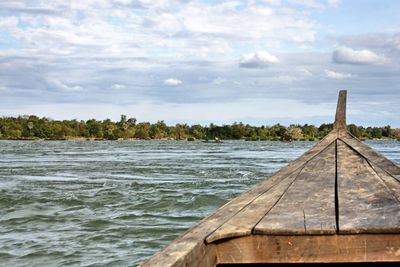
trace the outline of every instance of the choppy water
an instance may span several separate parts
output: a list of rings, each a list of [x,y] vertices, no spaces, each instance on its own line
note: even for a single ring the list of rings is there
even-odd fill
[[[29,141],[0,141],[0,266],[122,266],[135,265],[159,250],[181,233],[218,207],[300,155],[312,146],[314,142],[295,142],[291,143],[230,141],[220,144],[192,142],[158,141]],[[395,141],[375,141],[368,144],[396,162],[400,164],[400,143]]]

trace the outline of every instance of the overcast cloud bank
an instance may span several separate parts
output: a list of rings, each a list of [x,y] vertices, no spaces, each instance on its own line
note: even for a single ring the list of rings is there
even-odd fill
[[[400,102],[400,23],[396,10],[400,10],[398,1],[384,1],[377,10],[373,1],[363,1],[362,7],[351,1],[299,1],[295,0],[231,1],[126,0],[74,1],[22,1],[4,1],[0,3],[0,115],[4,116],[35,113],[46,117],[87,119],[91,117],[118,119],[120,113],[138,117],[140,121],[162,119],[172,122],[213,122],[230,123],[241,120],[259,124],[270,124],[281,121],[318,123],[332,121],[337,93],[341,89],[349,89],[349,121],[361,124],[376,125],[389,124],[400,126],[397,107]],[[343,21],[354,21],[344,26]]]

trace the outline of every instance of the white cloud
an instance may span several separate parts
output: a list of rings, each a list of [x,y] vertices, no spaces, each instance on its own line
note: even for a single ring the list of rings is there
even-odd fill
[[[185,29],[189,31],[193,37],[195,36],[209,39],[213,39],[217,36],[229,41],[230,45],[234,45],[238,42],[267,42],[271,47],[282,43],[309,44],[314,41],[314,32],[317,27],[316,23],[310,19],[305,14],[292,9],[287,8],[282,12],[279,7],[259,5],[254,2],[243,5],[237,10],[232,11],[232,9],[226,5],[204,5],[194,1],[184,9],[181,15],[183,18]],[[303,38],[293,38],[294,33],[299,36],[303,36]],[[263,25],[261,27],[254,25]],[[291,10],[291,13],[286,11]]]
[[[113,84],[110,88],[113,90],[121,90],[126,88],[126,86],[122,84]]]
[[[257,52],[243,55],[241,60],[240,61],[239,66],[243,68],[263,68],[268,66],[279,62],[279,59],[275,56],[265,51],[259,51]]]
[[[309,47],[314,41],[318,24],[312,20],[309,13],[286,7],[284,12],[281,6],[285,4],[279,0],[249,1],[250,2],[233,1],[211,4],[207,1],[124,0],[76,1],[67,4],[61,0],[40,1],[32,5],[27,1],[18,1],[18,6],[0,3],[5,12],[10,11],[14,16],[1,16],[0,24],[12,28],[10,34],[18,40],[21,47],[25,47],[28,54],[52,56],[66,55],[83,56],[117,56],[124,57],[128,54],[150,55],[156,58],[160,56],[176,56],[201,58],[210,57],[214,58],[216,54],[233,58],[239,56],[235,52],[236,46],[264,44],[268,42],[268,48],[294,44],[300,47]],[[41,9],[44,13],[39,16],[32,12],[23,12],[34,6],[38,13]],[[18,20],[23,27],[18,27]],[[20,50],[19,56],[24,52]]]
[[[6,28],[14,28],[16,27],[18,23],[18,19],[15,17],[1,17],[0,22],[0,30]]]
[[[339,38],[339,42],[346,46],[353,47],[365,46],[369,48],[373,49],[377,51],[385,51],[387,57],[389,53],[396,53],[389,56],[390,58],[394,57],[398,58],[398,53],[396,56],[395,54],[400,52],[400,29],[393,29],[393,33],[384,33],[380,32],[376,33],[369,33],[357,35],[352,35],[346,36]],[[390,32],[390,30],[387,31]]]
[[[300,68],[296,71],[302,76],[309,77],[313,76],[313,73],[307,69],[303,68]]]
[[[352,48],[344,47],[340,47],[333,52],[332,58],[335,63],[344,64],[364,65],[373,64],[380,64],[385,62],[386,60],[384,56],[380,55],[377,54],[369,50],[363,49],[365,50],[353,50]]]
[[[166,85],[171,86],[177,86],[182,84],[183,82],[181,80],[173,78],[170,78],[165,80],[162,82]]]
[[[127,5],[131,4],[132,0],[112,0],[116,3],[123,4],[123,5]]]
[[[353,77],[354,75],[350,73],[344,73],[336,72],[331,70],[325,69],[326,78],[327,77],[333,79],[345,79]]]
[[[69,85],[63,82],[58,79],[54,78],[45,78],[47,85],[50,90],[55,90],[67,92],[74,92],[83,91],[83,90],[82,86],[78,85]]]
[[[227,79],[220,77],[215,78],[212,82],[213,84],[218,85],[225,83],[227,80]]]

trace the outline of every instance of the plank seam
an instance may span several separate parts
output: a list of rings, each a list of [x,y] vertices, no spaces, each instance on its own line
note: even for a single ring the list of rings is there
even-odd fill
[[[251,230],[251,233],[254,234],[256,226],[262,221],[267,215],[277,204],[284,196],[291,187],[296,180],[307,164],[309,162],[306,162],[302,167],[300,171],[298,172],[296,176],[286,189],[278,199],[272,206],[265,214],[265,215],[261,217],[261,219],[257,221],[257,222],[253,227]]]
[[[346,133],[352,138],[362,144],[360,145],[365,145],[370,149],[376,154],[375,156],[379,157],[379,158],[397,168],[400,169],[400,167],[392,161],[388,159],[384,156],[370,147],[363,143],[356,137],[349,132],[347,131]],[[339,137],[338,139],[339,139],[355,151],[359,154],[364,158],[368,160],[369,160],[367,157],[356,149],[350,144],[343,139]],[[394,178],[400,182],[400,180],[397,178],[391,173],[385,169],[383,168],[381,168],[383,171],[387,173]],[[378,166],[379,168],[379,162],[376,162],[371,160],[371,162]]]
[[[335,141],[335,211],[336,229],[336,233],[339,233],[339,205],[338,186],[338,155],[337,138]]]
[[[387,182],[380,176],[371,163],[367,160],[366,160],[368,164],[373,171],[376,175],[383,183],[388,191],[393,195],[396,200],[400,203],[400,199],[397,196],[390,188],[387,184]],[[397,179],[393,179],[396,181],[400,183]]]
[[[226,220],[219,226],[205,237],[205,243],[208,244],[216,241],[219,240],[219,239],[211,241],[212,242],[207,242],[207,237],[208,239],[212,235],[224,225],[229,223],[227,222],[233,218],[247,207],[253,203],[257,199],[262,195],[266,193],[277,186],[278,184],[286,179],[287,179],[300,168],[303,166],[300,166],[288,175],[284,177],[277,181],[267,189],[261,193],[260,193],[249,202],[237,211],[236,213]]]
[[[338,139],[341,141],[351,149],[354,151],[369,163],[371,162],[374,164],[383,171],[394,179],[398,182],[400,183],[400,180],[394,175],[389,172],[383,168],[379,166],[380,164],[373,161],[368,158],[363,154],[344,140],[340,138]],[[400,168],[399,166],[398,166],[393,162],[377,152],[378,151],[373,151],[378,154],[376,155],[380,157],[384,160],[394,165],[395,167]],[[362,142],[355,137],[354,137],[357,141]],[[374,169],[372,165],[372,169]]]
[[[371,162],[363,155],[356,149],[347,143],[340,139],[338,141],[342,141],[343,145],[352,152],[363,161],[362,166],[363,164],[367,171],[368,169],[369,175],[374,175],[378,177],[374,177],[384,185],[381,185],[385,188],[387,193],[392,196],[395,201],[399,202],[399,200],[390,188],[388,188],[387,184],[379,175],[371,164]],[[392,227],[386,227],[386,228],[381,226],[377,227],[366,227],[361,227],[359,226],[352,229],[350,229],[340,230],[339,234],[343,234],[362,233],[372,234],[375,233],[398,233],[398,227],[397,229],[395,225],[394,231]],[[379,168],[383,170],[383,169],[378,166]],[[366,161],[367,165],[365,163]]]
[[[400,181],[398,180],[392,175],[386,171],[377,164],[375,162],[371,161],[357,150],[353,147],[347,143],[340,139],[344,144],[362,158],[362,159],[366,161],[368,165],[376,175],[383,183],[385,187],[395,198],[399,203],[400,201],[396,195],[387,185],[387,184],[377,172],[372,164],[372,163],[376,165],[377,167],[383,171],[392,178],[399,183],[400,183]]]

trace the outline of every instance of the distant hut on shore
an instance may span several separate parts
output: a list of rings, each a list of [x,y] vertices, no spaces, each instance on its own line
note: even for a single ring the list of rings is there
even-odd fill
[[[140,266],[226,266],[231,264],[272,263],[329,263],[356,262],[365,263],[400,262],[400,168],[350,134],[346,128],[346,91],[340,91],[334,127],[329,134],[311,149],[275,174],[229,202],[204,219],[175,240],[168,246],[145,262]]]

